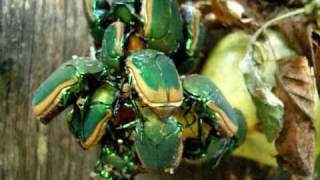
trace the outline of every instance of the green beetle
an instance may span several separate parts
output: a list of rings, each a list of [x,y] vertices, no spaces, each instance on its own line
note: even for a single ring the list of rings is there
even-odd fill
[[[83,99],[80,97],[77,102],[74,106],[74,109],[70,113],[68,119],[68,123],[71,131],[79,141],[81,146],[86,149],[98,143],[101,138],[105,133],[105,127],[108,122],[113,119],[113,110],[115,102],[117,98],[117,89],[110,85],[106,84],[94,90],[96,91],[88,97]]]
[[[184,61],[178,62],[177,61],[179,73],[185,73],[192,72],[197,66],[199,62],[200,57],[205,35],[205,28],[201,12],[193,6],[191,2],[188,2],[188,3],[181,5],[181,12],[184,24],[183,26],[184,32],[184,39],[182,43],[182,45],[179,49],[178,53],[175,55],[174,59],[184,59]]]
[[[174,64],[172,60],[164,54],[158,51],[149,49],[145,49],[132,54],[126,60],[126,67],[129,73],[129,82],[130,86],[134,88],[138,93],[143,102],[150,107],[152,111],[156,113],[160,118],[164,118],[170,116],[175,109],[180,106],[182,102],[183,92],[182,86],[179,77],[178,73]]]
[[[192,100],[192,102],[197,103],[204,107],[203,111],[205,112],[214,118],[216,118],[217,127],[221,132],[222,136],[231,137],[235,135],[237,131],[238,127],[238,123],[236,118],[234,118],[234,112],[231,106],[224,97],[224,96],[216,86],[207,78],[201,75],[193,74],[183,78],[183,87],[189,99],[186,98],[186,101]]]
[[[100,46],[103,37],[104,31],[104,29],[113,21],[108,17],[109,9],[110,5],[104,0],[83,0],[84,7],[87,20],[91,33],[96,45]]]
[[[136,33],[129,31],[124,23],[120,21],[116,21],[108,26],[109,27],[105,30],[102,42],[102,45],[98,59],[104,63],[109,73],[115,76],[125,76],[125,56],[129,54],[133,53],[142,49],[144,49],[145,45],[142,39],[138,37]]]
[[[218,88],[208,79],[203,76],[194,74],[182,78],[182,81],[185,95],[184,96],[184,102],[180,109],[176,115],[183,128],[182,136],[185,144],[184,153],[184,157],[191,161],[197,161],[216,159],[217,165],[220,160],[225,154],[233,149],[244,140],[246,130],[246,126],[244,118],[240,111],[234,110],[226,100]]]
[[[149,109],[145,107],[141,107],[140,110],[142,112],[143,120],[139,121],[136,127],[135,143],[136,151],[141,161],[144,168],[159,171],[161,171],[172,174],[174,170],[179,164],[182,157],[183,146],[181,136],[181,127],[174,116],[170,116],[166,118],[161,119]]]
[[[119,21],[117,21],[109,25],[109,27],[105,30],[102,43],[100,59],[105,65],[111,73],[118,73],[122,70],[124,69],[123,66],[122,61],[125,54],[125,46],[128,38],[126,37],[126,33],[125,24]]]
[[[34,94],[32,101],[33,108],[33,112],[36,117],[44,123],[48,123],[51,119],[69,105],[75,100],[77,95],[82,92],[86,90],[87,87],[94,86],[95,81],[103,78],[107,74],[106,70],[101,62],[83,58],[79,58],[68,61],[62,65],[54,72],[51,75],[37,90]]]
[[[148,48],[155,49],[163,52],[169,55],[175,53],[179,47],[181,42],[183,38],[182,25],[182,20],[180,15],[178,2],[175,0],[142,0],[142,3],[140,15],[143,20],[143,37],[144,37]]]

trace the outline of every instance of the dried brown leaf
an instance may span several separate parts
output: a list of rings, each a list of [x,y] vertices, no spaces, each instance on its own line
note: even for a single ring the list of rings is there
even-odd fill
[[[295,50],[298,54],[303,54],[307,56],[307,58],[311,60],[311,49],[308,38],[308,32],[306,27],[308,26],[308,22],[306,18],[304,17],[292,17],[280,22],[279,23],[277,27],[286,37],[290,43],[290,44]]]
[[[281,60],[277,62],[276,81],[276,93],[283,102],[285,106],[285,111],[283,119],[283,128],[279,136],[276,140],[276,147],[279,154],[278,157],[278,162],[281,167],[289,172],[293,175],[307,177],[312,175],[314,167],[315,137],[315,132],[313,124],[314,112],[314,93],[313,78],[311,74],[307,59],[304,57],[296,57],[289,60]]]
[[[217,0],[212,0],[212,10],[213,12],[216,16],[218,21],[223,24],[227,26],[232,25],[238,25],[242,27],[249,26],[253,19],[252,18],[245,9],[242,4],[235,0],[227,0],[223,1]]]
[[[318,90],[318,94],[320,94],[320,32],[311,24],[308,25],[309,21],[304,17],[300,17],[298,18],[291,18],[279,24],[279,29],[283,32],[290,42],[290,43],[293,47],[299,54],[303,54],[307,56],[309,60],[310,65],[313,66],[317,89]]]
[[[314,28],[309,28],[308,35],[311,48],[311,57],[314,70],[314,74],[315,76],[318,93],[319,95],[320,93],[320,32],[316,30],[312,29]]]

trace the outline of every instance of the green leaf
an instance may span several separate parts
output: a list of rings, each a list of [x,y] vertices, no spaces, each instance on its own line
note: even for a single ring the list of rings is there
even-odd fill
[[[252,58],[243,60],[248,62],[243,68],[244,77],[249,93],[250,93],[254,103],[256,106],[256,110],[257,116],[263,132],[266,136],[269,142],[272,142],[276,137],[280,131],[282,127],[282,121],[281,123],[282,116],[284,112],[284,108],[283,104],[280,99],[274,95],[271,91],[272,86],[268,84],[262,79],[262,75],[258,68],[258,66],[254,65],[253,61],[254,57],[250,57]]]
[[[256,107],[257,116],[259,121],[260,126],[263,132],[266,136],[269,142],[271,142],[276,138],[280,131],[282,127],[282,116],[284,112],[284,106],[280,99],[272,93],[272,89],[274,82],[275,62],[280,59],[285,57],[289,57],[295,54],[287,45],[285,41],[281,35],[277,33],[269,31],[266,35],[266,40],[258,42],[254,42],[252,45],[247,47],[247,52],[244,57],[240,64],[240,68],[244,76],[245,82],[248,90],[251,96]]]
[[[281,102],[277,102],[278,100],[279,99],[274,99],[275,96],[269,91],[267,91],[262,94],[268,96],[268,97],[261,98],[257,98],[253,96],[253,100],[256,106],[257,110],[257,114],[262,130],[269,142],[273,141],[276,137],[282,128],[282,118],[284,111],[284,110],[283,106]],[[264,103],[267,101],[273,101],[275,102],[268,103]]]

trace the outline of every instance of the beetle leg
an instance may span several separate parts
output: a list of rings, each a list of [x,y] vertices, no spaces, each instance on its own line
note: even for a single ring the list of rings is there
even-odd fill
[[[189,118],[187,117],[188,115],[191,111],[193,107],[193,103],[191,106],[187,107],[187,109],[183,114],[183,118],[185,119],[186,123],[187,124],[183,126],[186,128],[187,128],[196,122],[197,118],[193,113],[192,116],[192,120],[193,121],[189,122]]]
[[[207,149],[205,156],[206,159],[215,159],[215,162],[214,167],[218,166],[220,164],[221,160],[225,155],[229,153],[234,149],[236,140],[232,138],[219,138],[212,136],[210,142],[210,143]]]
[[[198,124],[199,117],[195,111],[194,106],[194,102],[184,99],[184,103],[181,108],[180,106],[180,111],[175,112],[175,116],[180,124],[183,128],[182,132],[182,136],[184,139],[191,138],[197,138],[200,136],[199,133],[199,122]]]
[[[132,121],[126,124],[122,125],[121,125],[115,129],[118,130],[126,129],[130,128],[135,127],[139,120],[136,120]]]

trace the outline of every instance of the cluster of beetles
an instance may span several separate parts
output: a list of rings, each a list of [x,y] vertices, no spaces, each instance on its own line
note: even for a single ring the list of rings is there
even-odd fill
[[[87,149],[100,143],[101,149],[95,170],[101,177],[108,179],[132,179],[136,174],[150,170],[160,171],[172,174],[182,161],[194,163],[212,160],[218,164],[222,157],[241,144],[244,138],[246,129],[245,119],[241,112],[231,107],[215,84],[204,76],[192,73],[197,66],[199,61],[205,35],[205,27],[201,11],[191,2],[179,2],[175,0],[84,0],[87,18],[94,42],[94,48],[91,57],[77,57],[65,62],[48,77],[36,91],[32,100],[33,110],[34,115],[43,123],[49,123],[52,119],[69,106],[73,108],[68,114],[67,121],[71,132],[82,148]]]

